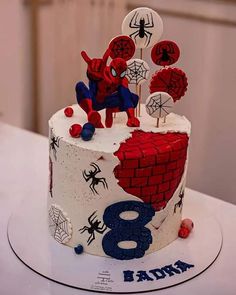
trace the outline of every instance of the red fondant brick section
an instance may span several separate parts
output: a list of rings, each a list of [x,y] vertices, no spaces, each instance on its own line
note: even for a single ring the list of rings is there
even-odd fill
[[[164,134],[140,131],[137,130],[132,133],[132,137],[121,143],[119,150],[113,154],[120,159],[120,164],[115,167],[114,172],[120,186],[128,193],[140,198],[146,203],[151,203],[155,210],[158,211],[164,208],[173,195],[180,182],[183,173],[187,155],[188,139],[188,135],[183,133],[168,133]]]

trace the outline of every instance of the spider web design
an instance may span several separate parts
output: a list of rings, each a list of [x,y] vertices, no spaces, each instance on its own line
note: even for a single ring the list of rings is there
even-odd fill
[[[128,60],[133,56],[135,48],[133,48],[132,44],[129,40],[121,38],[120,38],[116,41],[114,41],[111,47],[111,56],[112,58],[116,58],[118,57],[122,58],[126,60]]]
[[[170,109],[172,108],[171,101],[172,103],[172,98],[170,97],[165,100],[166,99],[163,99],[161,94],[158,94],[158,95],[150,97],[150,99],[147,105],[146,106],[149,115],[151,116],[155,113],[158,115],[154,117],[160,118],[169,114],[170,113],[169,110]]]
[[[140,62],[136,60],[134,60],[134,61],[129,64],[128,64],[126,76],[128,79],[130,84],[135,84],[137,85],[142,82],[148,79],[149,71],[150,70],[145,67],[144,61]]]
[[[69,220],[59,208],[54,205],[52,205],[49,211],[49,227],[52,234],[56,241],[57,241],[60,243],[65,243],[69,241],[71,237],[71,225]]]

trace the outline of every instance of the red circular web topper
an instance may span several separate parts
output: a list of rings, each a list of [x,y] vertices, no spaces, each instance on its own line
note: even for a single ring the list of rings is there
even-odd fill
[[[180,51],[178,46],[175,42],[167,40],[163,40],[165,41],[158,42],[152,49],[151,54],[152,61],[156,64],[162,66],[168,66],[173,64],[178,61],[180,55]]]
[[[128,60],[132,58],[135,52],[135,44],[133,40],[128,36],[124,35],[120,35],[112,39],[109,45],[110,52],[110,56],[112,59],[117,58],[122,58],[127,61]]]
[[[152,77],[149,87],[150,91],[150,93],[157,92],[166,92],[173,98],[174,102],[180,99],[185,93],[187,89],[188,84],[186,74],[181,70],[177,68],[165,68],[161,70],[156,72]]]

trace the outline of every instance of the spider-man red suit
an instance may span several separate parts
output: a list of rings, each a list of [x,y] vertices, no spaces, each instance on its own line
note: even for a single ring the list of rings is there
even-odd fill
[[[98,128],[102,128],[104,127],[101,121],[101,117],[98,111],[106,108],[106,114],[105,125],[108,129],[112,126],[113,120],[113,113],[125,111],[128,117],[127,126],[132,127],[139,127],[139,120],[135,117],[134,110],[138,103],[138,96],[130,91],[128,88],[128,81],[125,77],[127,66],[126,61],[121,58],[116,58],[112,60],[109,66],[106,65],[110,53],[109,48],[102,58],[98,58],[90,59],[84,50],[81,53],[82,57],[88,65],[87,74],[89,81],[89,88],[82,82],[78,82],[76,86],[76,94],[78,103],[83,110],[87,113],[88,121]]]

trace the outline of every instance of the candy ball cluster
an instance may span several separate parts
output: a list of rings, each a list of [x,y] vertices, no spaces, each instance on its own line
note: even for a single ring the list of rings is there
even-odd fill
[[[83,139],[81,140],[87,141],[91,140],[95,132],[95,128],[93,124],[89,122],[87,123],[85,123],[82,127],[81,125],[76,123],[72,125],[71,126],[69,130],[70,135],[74,138],[78,138],[80,137]],[[74,112],[72,107],[67,107],[64,109],[64,113],[67,118],[68,116],[68,118],[73,116]]]

